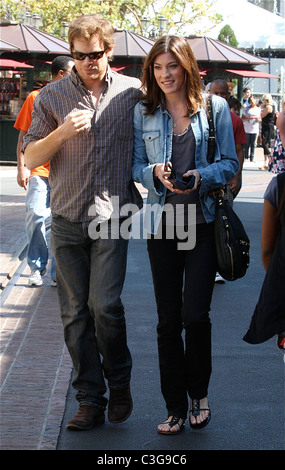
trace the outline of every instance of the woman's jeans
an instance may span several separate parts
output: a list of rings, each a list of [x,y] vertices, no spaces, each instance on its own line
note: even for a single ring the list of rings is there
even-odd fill
[[[77,391],[76,398],[81,403],[94,405],[105,408],[108,400],[104,397],[106,390],[104,376],[108,381],[109,387],[115,389],[123,388],[129,384],[130,380],[132,361],[127,345],[124,309],[120,298],[125,277],[128,241],[122,238],[116,239],[91,239],[88,233],[89,222],[81,223],[72,222],[58,215],[52,215],[52,247],[56,262],[58,292],[66,344],[73,362],[74,371],[73,386]]]
[[[246,133],[246,137],[245,152],[245,158],[247,159],[249,155],[248,154],[250,148],[250,161],[252,162],[254,159],[255,150],[255,146],[256,138],[257,134],[254,134]]]
[[[35,175],[29,178],[28,188],[26,198],[26,229],[28,244],[27,261],[31,271],[35,270],[44,271],[48,262],[49,253],[46,238],[46,220],[51,216],[50,203],[50,188],[48,178]],[[52,279],[56,280],[55,267],[55,263],[53,257],[52,258],[51,275]]]
[[[196,240],[196,246],[191,250],[177,250],[177,239],[155,239],[155,236],[148,240],[148,248],[153,278],[158,314],[158,323],[157,332],[161,387],[169,415],[177,415],[185,419],[187,413],[188,405],[187,392],[191,398],[200,399],[207,396],[211,370],[211,325],[209,314],[217,264],[213,228],[214,223],[197,225]],[[182,335],[183,327],[185,331],[185,347]]]

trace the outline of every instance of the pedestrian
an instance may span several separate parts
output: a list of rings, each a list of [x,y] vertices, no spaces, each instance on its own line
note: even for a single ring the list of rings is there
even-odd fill
[[[285,353],[285,318],[284,295],[285,271],[285,172],[279,174],[270,181],[264,196],[264,203],[262,223],[261,242],[261,256],[263,265],[266,272],[258,301],[254,311],[248,331],[243,339],[250,344],[258,344],[264,342],[277,335],[277,344],[281,351]]]
[[[262,128],[261,132],[262,134],[262,145],[264,152],[264,165],[258,169],[262,170],[268,170],[268,159],[271,152],[271,142],[274,137],[274,117],[275,113],[274,113],[272,96],[268,93],[263,95],[262,99],[263,103],[261,110]]]
[[[274,145],[271,151],[271,154],[269,158],[268,167],[268,171],[277,174],[285,171],[285,100],[284,95],[281,101],[282,108],[280,114],[279,112],[276,121],[276,135]]]
[[[79,405],[78,413],[67,423],[67,428],[84,430],[105,422],[105,410],[108,402],[108,416],[110,423],[124,422],[132,412],[132,399],[130,389],[132,358],[127,344],[124,308],[120,298],[125,276],[128,240],[120,234],[112,236],[112,221],[120,227],[128,214],[128,206],[132,204],[143,205],[140,195],[131,179],[133,135],[132,127],[133,109],[140,96],[140,80],[119,74],[111,70],[109,63],[112,57],[114,43],[113,28],[108,20],[97,15],[84,15],[72,21],[69,28],[68,39],[75,64],[70,75],[60,82],[52,84],[37,97],[34,104],[35,115],[25,141],[25,158],[29,169],[50,160],[51,205],[52,215],[51,240],[56,263],[58,291],[66,343],[72,359],[74,371],[73,383]],[[109,403],[106,395],[106,380],[109,388]]]
[[[28,280],[29,285],[34,286],[38,286],[42,285],[42,278],[45,273],[49,257],[48,245],[46,238],[46,221],[51,216],[50,205],[50,187],[48,179],[49,175],[49,162],[35,168],[29,173],[26,169],[24,162],[24,156],[22,150],[23,141],[31,123],[33,106],[34,101],[41,89],[37,89],[30,93],[23,104],[16,120],[14,126],[19,132],[17,147],[17,181],[20,187],[23,187],[27,192],[25,201],[26,211],[26,230],[28,243],[27,258],[27,262],[31,270],[30,276]],[[53,82],[58,80],[69,74],[73,65],[73,60],[68,56],[58,56],[53,61],[51,65],[51,73]],[[56,275],[54,258],[52,255],[51,268],[51,285],[56,287]]]
[[[231,116],[234,135],[236,154],[238,158],[239,162],[239,168],[237,173],[232,179],[229,184],[229,188],[232,194],[232,197],[235,198],[240,190],[242,185],[242,171],[244,160],[244,146],[246,143],[246,137],[244,129],[243,122],[240,116],[235,113],[231,111]],[[230,97],[229,89],[228,84],[225,80],[221,79],[215,79],[211,84],[209,92],[216,95],[221,97],[228,101]],[[248,88],[244,90],[247,94],[249,89]]]
[[[241,104],[239,100],[233,96],[230,96],[228,100],[228,103],[230,107],[231,112],[235,113],[236,115],[240,117]]]
[[[245,155],[245,159],[250,158],[250,162],[254,162],[254,157],[255,151],[256,141],[259,131],[259,124],[261,121],[261,116],[260,118],[261,113],[260,108],[256,105],[256,101],[255,96],[251,95],[248,100],[249,105],[246,109],[245,107],[242,117],[244,125],[246,136]],[[250,155],[248,154],[250,150]]]
[[[249,88],[247,87],[243,89],[242,94],[242,101],[243,111],[247,110],[246,109],[249,105],[249,97],[251,96],[252,92],[253,91]]]
[[[211,416],[208,400],[208,388],[211,372],[211,323],[209,314],[217,264],[214,237],[215,200],[210,192],[224,185],[235,175],[238,167],[229,107],[226,101],[215,96],[212,103],[217,143],[214,163],[208,165],[207,154],[209,127],[198,66],[187,40],[174,36],[164,36],[157,40],[146,58],[143,69],[142,86],[144,97],[136,107],[134,117],[134,139],[133,178],[148,189],[145,220],[146,229],[150,235],[147,242],[158,312],[157,334],[161,388],[167,410],[167,420],[158,426],[158,432],[164,434],[177,434],[183,428],[188,408],[188,394],[190,398],[190,426],[194,429],[200,429],[208,424]],[[194,178],[194,189],[178,190],[168,179],[173,168],[179,174]],[[180,228],[194,229],[196,242],[191,250],[187,243],[183,246]],[[172,232],[172,212],[177,215],[174,233]],[[191,216],[191,207],[196,208],[196,217]],[[185,345],[182,335],[183,326],[185,330]],[[182,206],[183,212],[178,213]]]
[[[227,196],[231,205],[234,199],[238,194],[241,188],[242,184],[242,171],[244,160],[244,147],[246,143],[246,137],[244,129],[243,122],[240,116],[239,116],[231,110],[230,112],[233,129],[235,145],[235,149],[239,162],[239,168],[235,176],[228,182],[227,186]],[[225,80],[221,79],[215,79],[210,86],[209,93],[219,96],[228,101],[230,98],[228,84]],[[225,283],[224,278],[217,271],[216,275],[215,282],[221,284]],[[249,89],[246,89],[247,94]]]

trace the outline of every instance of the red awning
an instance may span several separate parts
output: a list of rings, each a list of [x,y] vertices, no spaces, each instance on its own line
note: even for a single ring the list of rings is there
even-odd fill
[[[226,69],[226,71],[240,76],[251,78],[277,78],[279,79],[280,77],[269,73],[253,70],[236,70]]]
[[[0,59],[0,67],[5,68],[26,68],[34,68],[34,67],[25,63],[12,60],[8,59]]]
[[[125,69],[126,68],[131,66],[132,64],[121,65],[119,64],[117,65],[111,65],[111,69],[116,72],[118,72]]]

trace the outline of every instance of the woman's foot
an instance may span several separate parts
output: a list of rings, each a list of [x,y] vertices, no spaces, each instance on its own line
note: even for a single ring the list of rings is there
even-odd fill
[[[211,416],[211,412],[209,408],[208,399],[206,396],[205,398],[201,399],[191,399],[191,406],[189,418],[190,425],[192,429],[200,429],[204,427],[210,422]]]
[[[166,421],[158,425],[158,433],[163,434],[169,434],[167,435],[173,434],[177,434],[182,430],[184,426],[185,420],[176,416],[169,416]]]

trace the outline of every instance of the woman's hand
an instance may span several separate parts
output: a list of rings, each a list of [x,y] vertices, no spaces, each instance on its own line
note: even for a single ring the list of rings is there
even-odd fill
[[[173,186],[168,179],[171,173],[171,165],[168,161],[166,164],[162,163],[156,164],[154,168],[154,176],[160,180],[166,188],[172,191],[174,190]]]
[[[184,190],[176,189],[174,188],[172,184],[168,179],[171,173],[171,163],[167,161],[167,164],[162,163],[160,164],[156,164],[154,170],[154,176],[158,178],[164,185],[169,190],[178,194],[188,194],[194,190],[196,190],[198,186],[201,181],[201,177],[199,172],[195,169],[193,170],[189,170],[185,173],[182,175],[185,177],[192,175],[196,176],[195,177],[195,183],[193,187],[194,188]]]

